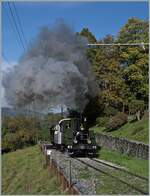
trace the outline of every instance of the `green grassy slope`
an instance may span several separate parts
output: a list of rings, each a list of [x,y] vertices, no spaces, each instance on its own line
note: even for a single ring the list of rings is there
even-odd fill
[[[149,161],[147,160],[141,159],[134,157],[129,156],[115,151],[111,151],[107,149],[102,148],[99,152],[98,157],[98,158],[114,163],[124,167],[129,171],[130,171],[141,176],[147,177],[148,179],[149,173]]]
[[[50,194],[52,195],[57,194],[62,194],[57,180],[56,177],[49,177],[48,172],[48,170],[43,168],[44,161],[44,157],[37,146],[33,146],[35,147],[29,147],[25,149],[21,150],[20,150],[2,155],[2,194],[25,194],[23,195],[30,194],[36,194],[34,195],[41,194],[39,195]]]
[[[134,140],[146,143],[146,145],[149,141],[148,142],[149,134],[149,128],[148,117],[146,117],[140,120],[141,121],[130,122],[124,125],[118,129],[111,132],[107,132],[104,127],[95,127],[97,126],[90,128],[96,133],[103,133],[117,137],[119,137],[126,138],[130,140]]]

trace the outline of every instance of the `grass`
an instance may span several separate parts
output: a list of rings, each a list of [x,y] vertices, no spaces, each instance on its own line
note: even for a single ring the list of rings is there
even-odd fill
[[[29,147],[25,149],[21,150],[20,150],[2,155],[2,194],[12,194],[16,195],[18,194],[20,195],[33,194],[37,195],[38,194],[42,195],[47,194],[53,194],[51,195],[58,194],[56,195],[62,194],[59,184],[56,177],[55,176],[51,177],[49,176],[48,171],[48,170],[43,168],[44,161],[44,157],[37,146],[33,146],[35,147]]]
[[[88,166],[85,166],[85,168],[81,170],[78,171],[80,171],[79,174],[79,178],[82,179],[88,179],[91,175],[90,171],[89,170]]]
[[[99,152],[98,154],[98,158],[114,163],[124,167],[130,171],[141,176],[148,177],[149,175],[149,162],[148,160],[140,159],[123,154],[121,154],[115,151],[112,151],[105,149],[102,148]]]
[[[121,127],[111,132],[106,132],[108,131],[104,128],[106,127],[95,127],[97,126],[90,128],[96,133],[103,133],[117,137],[128,138],[126,139],[133,140],[143,142],[143,143],[148,144],[149,142],[149,127],[148,118],[146,117],[140,120],[141,121],[129,122],[127,123]]]
[[[142,195],[137,191],[136,191],[124,184],[119,181],[115,180],[111,177],[104,174],[100,174],[98,177],[99,180],[96,187],[96,194],[101,195]]]
[[[126,185],[118,180],[117,180],[112,177],[102,173],[92,171],[87,168],[89,167],[85,167],[80,170],[79,177],[80,179],[89,180],[93,183],[92,179],[95,179],[96,185],[95,183],[96,189],[96,194],[101,195],[109,195],[113,194],[116,195],[120,194],[127,195],[141,195],[141,193],[140,193],[127,185]],[[111,151],[106,149],[101,149],[98,153],[98,158],[111,162],[124,167],[125,168],[129,171],[135,174],[148,178],[149,173],[148,168],[149,170],[149,165],[148,160],[143,160],[125,155],[119,153],[115,151]],[[110,168],[105,168],[104,171],[107,172],[112,175],[125,180],[123,181],[129,180],[126,182],[130,183],[136,187],[138,187],[144,191],[148,192],[148,182],[144,182],[138,181],[135,177],[135,179],[131,178],[131,176],[128,176],[128,174],[121,171],[114,170]],[[91,188],[93,187],[91,183]]]

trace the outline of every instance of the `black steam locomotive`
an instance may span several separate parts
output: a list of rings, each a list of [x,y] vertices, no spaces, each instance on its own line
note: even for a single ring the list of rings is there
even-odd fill
[[[67,151],[69,155],[84,155],[95,156],[96,154],[97,147],[95,139],[94,133],[90,131],[89,130],[85,125],[87,123],[83,122],[82,124],[80,118],[66,118],[61,120],[54,126],[50,128],[50,136],[52,144],[58,149],[62,150],[63,151]]]

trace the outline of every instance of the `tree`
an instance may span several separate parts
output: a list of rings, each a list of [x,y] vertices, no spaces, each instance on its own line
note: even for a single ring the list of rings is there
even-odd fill
[[[93,69],[96,74],[96,76],[100,91],[99,93],[101,102],[104,104],[105,108],[111,107],[119,111],[124,107],[124,99],[123,95],[126,93],[121,93],[125,91],[124,89],[125,85],[124,86],[124,81],[122,78],[122,68],[118,60],[119,58],[117,49],[113,46],[102,46],[99,48],[97,48],[95,57],[93,58],[92,65]],[[101,40],[99,40],[99,43],[114,43],[114,39],[113,36],[108,35]]]
[[[145,46],[145,50],[144,51],[142,47],[136,46],[129,46],[127,47],[121,46],[119,52],[120,57],[119,61],[123,68],[122,76],[125,82],[133,96],[134,97],[139,100],[144,100],[145,104],[148,105],[148,67],[148,46]],[[116,42],[119,43],[140,43],[144,42],[147,43],[148,41],[148,23],[149,22],[134,18],[132,18],[128,20],[128,21],[121,29],[117,37]]]
[[[132,100],[139,100],[144,101],[145,106],[148,106],[148,80],[149,82],[148,73],[148,46],[145,47],[145,51],[141,46],[113,46],[100,46],[93,48],[91,47],[87,49],[87,56],[90,62],[96,77],[96,81],[98,85],[99,89],[98,96],[97,100],[101,109],[99,116],[106,116],[113,115],[117,112],[123,112],[127,113],[130,112],[130,104]],[[97,41],[96,43],[137,43],[148,42],[148,21],[144,21],[136,18],[130,18],[124,26],[120,30],[116,38],[110,35],[105,36],[104,38]],[[80,33],[87,38],[90,42],[94,43],[96,40],[88,29],[84,29]],[[87,107],[86,106],[86,111],[91,118],[93,118],[93,122],[98,113],[93,115],[94,116],[90,115],[90,110],[92,114],[93,112],[90,105],[93,105],[94,109],[97,110],[97,106],[90,101]]]
[[[89,43],[96,43],[97,40],[96,39],[94,35],[90,32],[88,28],[83,28],[79,34],[80,35],[86,37]]]
[[[149,30],[149,26],[148,21],[146,21],[132,17],[133,18],[129,18],[127,22],[121,29],[118,34],[116,42],[117,41],[119,43],[139,43],[144,42],[148,43],[149,41],[148,34]]]
[[[40,130],[41,132],[41,127],[39,127],[39,119],[38,119],[34,117],[27,118],[22,116],[18,116],[16,117],[7,117],[3,119],[2,130],[2,147],[4,151],[13,151],[19,148],[24,148],[22,147],[27,146],[35,144],[37,141],[37,134]]]

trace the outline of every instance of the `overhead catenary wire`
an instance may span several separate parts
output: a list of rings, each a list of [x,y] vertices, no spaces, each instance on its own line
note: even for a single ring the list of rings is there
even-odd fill
[[[9,64],[10,64],[8,59],[4,53],[2,51],[2,59],[3,59]]]
[[[145,51],[145,47],[146,45],[149,46],[149,43],[146,43],[142,42],[140,43],[88,43],[87,46],[139,46],[143,48]]]
[[[23,48],[24,52],[26,51],[25,47],[23,42],[18,28],[17,23],[15,19],[15,17],[12,9],[10,5],[10,2],[7,2],[8,4],[9,9],[14,23],[15,27],[19,37],[20,42]]]
[[[15,13],[18,23],[19,26],[21,31],[23,40],[27,48],[28,43],[24,33],[21,21],[16,7],[15,2],[12,2],[12,4],[14,8]]]
[[[5,12],[7,15],[8,20],[10,21],[10,25],[11,25],[14,32],[15,32],[16,40],[20,47],[22,47],[21,43],[20,42],[20,38],[19,40],[18,33],[17,34],[16,29],[11,17],[10,16],[5,6],[4,5]]]
[[[149,43],[145,43],[141,42],[143,43],[90,43],[86,45],[91,46],[100,46],[98,45],[102,46],[100,45],[104,46],[102,45],[106,46],[104,45],[108,46],[110,45],[123,46],[121,45],[128,46],[138,46],[145,45],[149,45]]]

